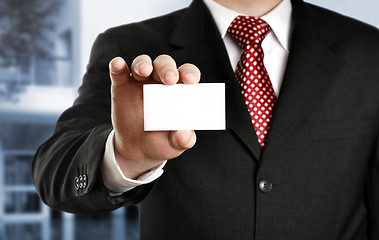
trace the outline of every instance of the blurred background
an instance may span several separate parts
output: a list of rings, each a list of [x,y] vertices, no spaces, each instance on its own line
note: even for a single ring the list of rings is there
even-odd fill
[[[84,217],[51,210],[40,201],[34,189],[31,177],[31,167],[33,156],[38,146],[51,135],[56,121],[62,111],[70,106],[77,95],[76,90],[81,82],[81,78],[84,73],[93,41],[99,33],[110,27],[141,20],[173,11],[188,6],[191,0],[16,0],[0,0],[0,240],[46,240],[119,239],[138,240],[138,209],[134,207],[125,208],[103,215]],[[308,1],[356,18],[379,27],[379,0],[333,0],[313,0]]]

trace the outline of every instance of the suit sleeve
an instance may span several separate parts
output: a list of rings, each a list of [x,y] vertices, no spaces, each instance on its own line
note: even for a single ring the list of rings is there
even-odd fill
[[[100,165],[104,154],[106,139],[112,129],[111,118],[110,81],[108,64],[111,59],[117,56],[123,56],[117,42],[112,40],[107,33],[102,33],[96,40],[93,46],[90,59],[82,85],[79,89],[79,96],[72,107],[65,111],[58,120],[53,136],[40,146],[34,158],[32,171],[34,183],[37,191],[43,201],[52,208],[78,214],[94,214],[112,210],[125,205],[135,204],[142,200],[153,188],[154,182],[134,189],[117,197],[109,197],[108,190],[104,185],[100,171]]]
[[[378,135],[374,152],[373,157],[372,165],[369,170],[368,185],[368,195],[367,193],[368,198],[369,212],[370,217],[369,226],[369,236],[371,240],[379,239],[379,133]]]

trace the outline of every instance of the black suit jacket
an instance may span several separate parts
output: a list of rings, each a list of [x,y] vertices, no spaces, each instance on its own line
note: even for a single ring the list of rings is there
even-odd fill
[[[63,113],[57,124],[55,134],[41,146],[34,159],[33,174],[36,187],[43,201],[53,208],[80,214],[93,214],[140,202],[141,226],[141,239],[236,239],[240,240],[307,239],[379,239],[379,147],[378,143],[379,101],[379,34],[377,29],[323,9],[295,0],[293,6],[294,27],[288,64],[265,149],[261,152],[222,40],[211,16],[202,1],[195,0],[189,8],[155,19],[110,29],[98,37],[93,47],[87,71],[74,106]],[[227,116],[227,131],[197,131],[198,141],[195,147],[178,158],[167,163],[163,176],[156,182],[137,188],[118,197],[110,197],[102,182],[99,166],[102,159],[106,138],[112,127],[110,117],[110,82],[107,63],[115,56],[122,56],[129,64],[138,54],[147,53],[153,58],[161,54],[169,54],[180,64],[190,62],[198,66],[202,73],[201,82],[226,82]],[[258,188],[262,179],[273,185],[271,191],[265,193]]]

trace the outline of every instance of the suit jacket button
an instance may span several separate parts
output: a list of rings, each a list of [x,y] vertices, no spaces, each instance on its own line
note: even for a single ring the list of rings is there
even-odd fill
[[[270,192],[272,189],[272,183],[266,180],[262,180],[260,181],[258,186],[261,192],[266,193]]]
[[[83,175],[83,188],[86,188],[88,182],[87,177],[86,175]]]
[[[80,186],[79,182],[79,178],[77,177],[76,176],[74,182],[75,186],[75,189],[78,190]]]
[[[79,187],[80,189],[83,188],[83,177],[81,174],[79,177]]]

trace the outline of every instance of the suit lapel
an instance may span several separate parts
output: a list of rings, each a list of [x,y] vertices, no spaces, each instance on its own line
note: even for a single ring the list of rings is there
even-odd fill
[[[299,0],[293,0],[294,29],[291,44],[291,48],[287,66],[278,102],[275,108],[270,130],[268,134],[264,155],[279,148],[294,129],[312,110],[326,89],[334,74],[341,67],[343,60],[333,53],[332,48],[334,42],[332,36],[326,35],[316,22],[317,17],[310,16],[314,14],[308,5]],[[261,151],[246,107],[229,60],[223,41],[209,11],[201,0],[194,0],[191,6],[187,9],[170,38],[170,43],[178,49],[171,54],[179,65],[189,61],[199,67],[202,73],[201,82],[224,82],[226,86],[227,128],[232,131],[258,161],[261,157]]]
[[[276,106],[267,140],[264,157],[272,151],[279,149],[283,144],[286,138],[290,136],[296,125],[306,118],[313,109],[321,97],[332,80],[333,74],[337,72],[343,63],[343,59],[340,59],[339,56],[333,53],[332,48],[335,42],[330,34],[325,34],[318,23],[311,19],[318,19],[314,16],[311,16],[313,13],[309,6],[301,1],[293,1],[293,14],[295,23],[288,63],[279,98]]]
[[[226,113],[227,129],[232,131],[234,135],[238,138],[257,160],[260,158],[261,150],[259,146],[251,120],[235,77],[222,39],[210,13],[202,1],[195,0],[186,11],[177,26],[170,39],[170,43],[179,48],[171,54],[179,65],[187,62],[191,62],[200,68],[202,74],[201,83],[223,82],[226,84]]]

